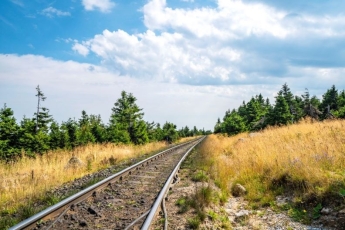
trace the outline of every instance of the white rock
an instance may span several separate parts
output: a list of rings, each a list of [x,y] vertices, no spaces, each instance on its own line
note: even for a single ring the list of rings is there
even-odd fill
[[[329,208],[322,208],[321,213],[327,215],[331,212],[331,209]]]
[[[247,216],[249,215],[249,211],[247,210],[242,210],[240,211],[235,214],[236,218]]]

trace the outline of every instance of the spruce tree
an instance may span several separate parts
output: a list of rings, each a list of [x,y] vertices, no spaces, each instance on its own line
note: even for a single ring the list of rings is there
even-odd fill
[[[100,115],[96,116],[97,115],[90,115],[90,119],[91,131],[92,135],[95,137],[95,141],[98,143],[102,143],[106,142],[107,138],[106,128],[102,121],[102,120]]]
[[[281,92],[279,92],[277,97],[276,98],[275,104],[273,108],[270,112],[268,118],[270,126],[271,125],[285,125],[291,123],[292,123],[293,117],[291,113],[290,114],[290,109],[287,102],[286,101]]]
[[[234,135],[243,132],[247,130],[247,127],[244,120],[238,113],[238,112],[233,111],[225,118],[222,124],[222,131],[223,133],[227,133],[229,135]]]
[[[7,160],[14,159],[20,156],[20,150],[18,147],[18,132],[19,128],[14,117],[14,113],[13,113],[12,109],[6,107],[6,103],[3,108],[0,109],[0,160]]]
[[[86,112],[86,111],[83,110],[81,119],[79,119],[79,126],[77,130],[76,136],[78,145],[85,145],[89,143],[94,143],[96,140],[91,131],[91,126],[89,117]]]
[[[327,91],[322,97],[323,97],[322,101],[319,107],[323,114],[322,118],[325,119],[329,117],[329,116],[333,116],[332,114],[333,112],[338,110],[338,101],[337,103],[338,97],[338,91],[335,86],[336,85],[331,85],[333,86],[329,89]]]
[[[148,139],[146,131],[147,131],[145,121],[144,123],[142,119],[144,114],[141,108],[140,109],[136,103],[137,99],[130,93],[123,91],[121,93],[121,97],[115,102],[110,119],[109,126],[109,139],[110,141],[127,143],[129,141],[137,144],[146,143]]]
[[[163,131],[163,140],[164,140],[170,143],[174,142],[179,138],[178,133],[176,129],[176,125],[172,124],[174,123],[166,122],[163,126],[162,133]]]

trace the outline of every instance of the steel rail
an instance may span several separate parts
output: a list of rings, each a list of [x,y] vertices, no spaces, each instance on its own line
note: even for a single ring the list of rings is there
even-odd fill
[[[188,144],[196,140],[193,140],[177,145],[165,150],[160,152],[129,167],[111,176],[106,178],[99,182],[69,197],[50,207],[15,225],[8,230],[14,230],[25,229],[30,227],[34,227],[34,226],[38,221],[56,217],[60,214],[60,212],[64,210],[72,205],[84,200],[90,196],[96,191],[108,186],[108,184],[117,180],[122,180],[122,176],[131,175],[131,171],[138,169],[139,167],[143,167],[148,164],[152,161],[170,152],[175,149]]]
[[[200,138],[198,142],[196,144],[189,148],[189,149],[184,155],[178,163],[171,174],[170,175],[165,184],[163,188],[160,192],[157,198],[150,211],[150,212],[145,220],[144,224],[142,225],[141,230],[148,230],[150,227],[155,217],[159,207],[166,195],[172,182],[182,163],[188,155],[194,148],[196,146],[207,137],[205,136],[201,138]]]

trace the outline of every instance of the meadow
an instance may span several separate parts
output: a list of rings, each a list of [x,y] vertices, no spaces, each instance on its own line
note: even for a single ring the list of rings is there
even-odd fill
[[[329,202],[342,203],[345,193],[345,120],[335,120],[320,122],[307,119],[296,124],[278,127],[270,127],[262,131],[254,133],[243,133],[235,136],[217,135],[210,135],[203,143],[200,149],[201,168],[206,172],[225,193],[230,194],[234,185],[238,183],[244,186],[247,191],[246,197],[253,209],[265,206],[273,206],[276,196],[280,194],[290,198],[295,207],[300,206],[305,210],[310,204],[310,209],[315,209],[315,205]]]

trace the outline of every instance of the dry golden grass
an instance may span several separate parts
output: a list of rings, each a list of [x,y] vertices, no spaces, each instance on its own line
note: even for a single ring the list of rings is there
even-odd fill
[[[0,163],[0,203],[1,211],[9,209],[16,209],[20,204],[25,203],[36,197],[38,197],[57,186],[85,175],[107,167],[112,164],[131,158],[135,158],[143,154],[148,153],[162,149],[167,145],[163,142],[157,142],[139,146],[127,145],[101,144],[88,145],[83,147],[79,147],[72,151],[67,151],[63,150],[50,152],[34,159],[25,157],[16,163],[10,164]],[[68,163],[72,156],[77,157],[82,163],[78,168]]]
[[[345,121],[341,120],[318,122],[314,122],[311,120],[305,120],[297,124],[286,126],[269,128],[261,132],[250,134],[246,133],[231,137],[227,137],[219,135],[212,135],[208,137],[201,147],[201,153],[205,168],[223,189],[229,189],[233,183],[240,183],[244,185],[248,191],[247,198],[253,201],[264,202],[270,202],[274,194],[285,192],[289,192],[299,197],[309,195],[320,197],[330,193],[339,193],[339,189],[344,189],[345,182],[344,178],[345,172]]]

